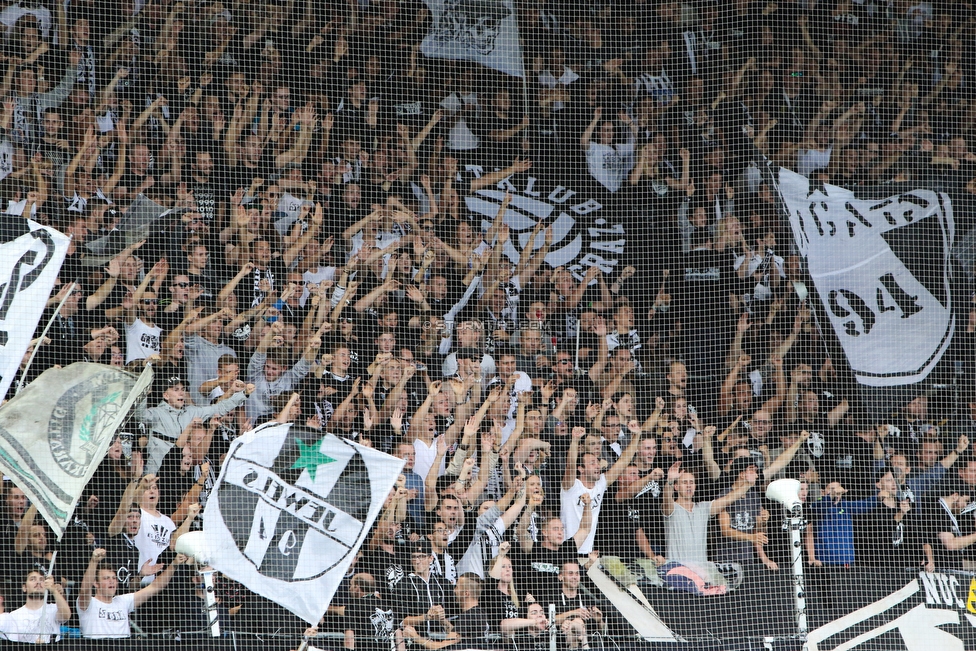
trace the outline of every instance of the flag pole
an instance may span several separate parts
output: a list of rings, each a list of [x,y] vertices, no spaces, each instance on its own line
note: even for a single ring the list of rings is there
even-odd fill
[[[45,587],[43,598],[42,615],[38,620],[33,631],[39,637],[44,634],[42,631],[45,619],[43,615],[43,608],[47,605],[48,591]],[[52,553],[52,557],[49,566],[47,576],[52,576],[55,563],[58,551],[56,550]],[[56,635],[56,633],[51,633],[51,635]]]
[[[43,341],[53,324],[55,319],[71,294],[75,290],[77,283],[72,281],[69,290],[61,300],[44,329],[33,349],[26,365],[22,371],[15,393],[15,395],[21,391],[24,385],[27,373],[37,353],[40,346],[43,345]]]
[[[525,49],[522,39],[522,31],[520,21],[520,12],[518,8],[517,3],[513,1],[512,7],[516,14],[516,21],[517,39],[519,47],[519,58],[521,59],[522,67],[523,111],[523,116],[528,117],[530,109],[528,87],[528,77],[529,71],[526,66],[525,55],[524,57]],[[531,117],[530,119],[530,127],[531,125]]]

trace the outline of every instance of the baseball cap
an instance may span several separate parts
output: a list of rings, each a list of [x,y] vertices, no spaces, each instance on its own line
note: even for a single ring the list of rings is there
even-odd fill
[[[163,375],[159,384],[163,390],[170,388],[177,385],[182,385],[183,382],[180,376],[175,374]]]

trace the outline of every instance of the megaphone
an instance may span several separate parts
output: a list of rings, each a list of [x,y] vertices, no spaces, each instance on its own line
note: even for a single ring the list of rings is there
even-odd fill
[[[209,564],[209,551],[205,535],[203,531],[192,531],[184,534],[179,537],[176,542],[175,549],[176,553],[181,553],[193,558],[198,564],[203,565]]]
[[[795,479],[784,478],[771,482],[767,488],[765,495],[769,500],[783,504],[786,509],[791,512],[803,505],[799,497],[801,483]],[[177,543],[177,547],[179,544],[180,538]]]
[[[218,620],[213,568],[207,567],[210,562],[210,551],[204,531],[192,531],[182,535],[176,540],[175,551],[193,558],[198,567],[198,571],[202,578],[208,623],[212,637],[220,637],[220,628]]]

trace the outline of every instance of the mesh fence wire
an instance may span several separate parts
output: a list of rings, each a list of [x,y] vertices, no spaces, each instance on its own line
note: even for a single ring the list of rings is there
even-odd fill
[[[0,385],[8,401],[0,410],[2,638],[90,647],[575,649],[648,648],[663,643],[710,648],[799,648],[809,637],[823,648],[917,649],[921,643],[973,646],[976,609],[973,427],[973,196],[976,191],[973,7],[958,2],[749,2],[442,0],[104,1],[24,0],[2,9],[0,161]]]

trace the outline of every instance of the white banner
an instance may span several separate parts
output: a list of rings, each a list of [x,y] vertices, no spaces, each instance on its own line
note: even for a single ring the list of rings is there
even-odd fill
[[[313,625],[321,619],[346,571],[367,536],[403,466],[403,461],[332,435],[271,422],[241,436],[231,446],[204,512],[204,529],[211,566],[254,592],[279,604]]]
[[[58,231],[29,221],[31,232],[0,245],[0,401],[4,398],[10,385],[16,374],[43,312],[68,249],[69,238]]]
[[[471,61],[516,77],[524,77],[524,66],[518,34],[517,16],[512,0],[424,0],[433,15],[432,27],[421,44],[421,52],[428,57]]]
[[[139,376],[107,365],[79,362],[64,368],[49,368],[0,409],[0,468],[27,496],[60,538],[86,486],[104,457],[117,430],[135,401],[148,388],[153,376],[149,367]]]
[[[918,189],[881,199],[860,199],[851,191],[830,185],[811,191],[808,179],[782,168],[779,175],[781,193],[788,210],[794,237],[827,314],[858,382],[868,386],[890,387],[923,381],[943,357],[950,343],[956,326],[952,308],[950,252],[954,237],[954,223],[949,196],[930,190]]]

